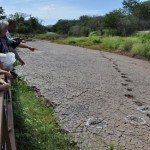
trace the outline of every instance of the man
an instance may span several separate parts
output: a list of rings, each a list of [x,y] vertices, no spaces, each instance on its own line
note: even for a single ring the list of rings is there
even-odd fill
[[[12,34],[14,34],[16,29],[16,21],[14,20],[8,20],[9,25],[8,26],[8,30],[6,34],[7,37],[11,39],[12,39]],[[26,64],[25,63],[21,58],[15,48],[10,47],[9,50],[9,51],[14,53],[16,58],[21,64],[22,65]]]

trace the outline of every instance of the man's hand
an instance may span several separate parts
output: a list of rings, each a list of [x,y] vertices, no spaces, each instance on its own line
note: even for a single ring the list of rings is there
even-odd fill
[[[26,64],[25,63],[22,59],[19,59],[19,63],[20,62],[22,66]]]
[[[13,77],[11,73],[10,72],[6,72],[5,75],[10,79],[14,78]]]
[[[29,50],[34,51],[38,49],[35,48],[29,47]]]

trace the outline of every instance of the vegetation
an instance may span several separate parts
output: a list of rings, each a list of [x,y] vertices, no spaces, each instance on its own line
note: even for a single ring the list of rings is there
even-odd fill
[[[46,31],[46,27],[43,26],[38,18],[34,17],[33,16],[22,13],[14,13],[16,14],[12,14],[8,16],[8,19],[11,19],[16,21],[17,22],[17,26],[16,31],[17,33],[28,34],[42,33],[46,33],[47,29]],[[30,19],[25,19],[28,17]]]
[[[14,14],[12,14],[8,16],[5,15],[4,9],[0,6],[0,19],[2,19],[15,20],[17,23],[17,27],[16,31],[17,33],[28,34],[42,33],[46,33],[47,29],[46,27],[42,25],[39,19],[30,15],[24,14],[26,13],[21,13],[17,12]],[[25,19],[28,18],[30,19]]]
[[[55,32],[59,34],[62,34],[72,36],[88,36],[91,32],[95,32],[96,31],[101,33],[101,35],[122,36],[127,36],[137,31],[148,30],[150,30],[150,0],[140,2],[139,0],[123,0],[122,3],[122,8],[117,9],[112,11],[108,13],[103,16],[92,16],[84,15],[79,17],[79,19],[75,20],[65,20],[61,19],[54,25],[50,25],[46,27],[42,25],[42,22],[36,17],[22,13],[17,12],[6,17],[8,18],[6,19],[13,19],[17,21],[17,32],[20,33],[26,34],[33,33],[44,33],[47,31],[51,32]],[[1,6],[0,9],[0,19],[5,16],[4,10]]]
[[[111,52],[126,54],[132,56],[139,55],[147,58],[150,59],[150,32],[146,32],[146,33],[141,32],[141,33],[134,34],[134,35],[129,37],[111,36],[105,36],[107,37],[102,36],[98,36],[80,37],[69,37],[64,39],[60,39],[55,42],[57,42],[61,44],[77,45],[78,46],[84,47],[91,48],[99,50],[103,50]]]
[[[140,56],[145,57],[148,59],[150,59],[150,31],[144,32],[137,32],[137,33],[127,37],[115,36],[100,36],[100,34],[102,33],[94,31],[96,32],[91,32],[88,37],[68,37],[61,35],[50,34],[52,35],[44,34],[42,34],[34,35],[34,38],[50,40],[56,42],[60,44],[66,44],[71,45],[84,47],[94,49],[107,51],[112,52],[129,55],[130,56]]]
[[[55,40],[63,38],[65,36],[63,36],[56,34],[35,34],[31,36],[33,39],[37,39],[46,40],[55,41]]]
[[[4,10],[0,5],[0,19],[5,19],[6,17],[4,14]]]
[[[122,147],[118,146],[120,147],[115,148],[114,144],[110,144],[109,148],[110,146],[110,149],[108,150],[123,150]]]
[[[15,128],[17,145],[17,149],[22,150],[77,150],[77,149],[73,143],[72,144],[70,143],[71,137],[70,137],[61,131],[60,127],[56,121],[56,119],[53,114],[54,112],[52,107],[48,107],[47,109],[46,105],[42,102],[42,99],[37,97],[34,93],[32,88],[28,87],[26,83],[22,81],[16,79],[13,83],[12,88],[13,97],[13,101],[15,124]]]
[[[60,34],[67,34],[71,36],[88,36],[91,32],[96,31],[101,33],[101,35],[122,36],[127,36],[137,31],[144,30],[150,30],[150,0],[144,1],[145,2],[141,2],[138,0],[123,0],[122,4],[123,6],[122,8],[114,10],[110,12],[103,16],[89,16],[85,15],[81,16],[78,20],[64,20],[60,19],[55,25],[50,28],[51,31],[56,32]]]

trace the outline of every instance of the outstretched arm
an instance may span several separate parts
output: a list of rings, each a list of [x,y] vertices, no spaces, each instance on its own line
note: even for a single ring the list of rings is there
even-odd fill
[[[36,50],[36,49],[25,44],[21,43],[17,46],[23,48],[27,48],[32,51]]]
[[[20,42],[15,41],[11,39],[7,38],[7,41],[10,47],[12,47],[14,50],[16,47],[27,48],[32,51],[36,50],[36,49],[25,44]]]

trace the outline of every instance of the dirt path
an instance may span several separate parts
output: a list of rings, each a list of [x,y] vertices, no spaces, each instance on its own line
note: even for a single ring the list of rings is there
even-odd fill
[[[117,146],[120,145],[125,150],[150,150],[150,63],[146,61],[131,58],[124,56],[103,52],[77,47],[54,44],[46,41],[36,41],[27,43],[39,49],[35,52],[31,52],[28,50],[21,50],[20,54],[27,64],[24,67],[18,66],[17,71],[22,77],[23,75],[30,85],[35,86],[40,90],[41,94],[51,102],[54,102],[57,106],[55,110],[59,118],[63,128],[73,135],[79,146],[83,150],[106,150],[108,145],[112,143]]]

